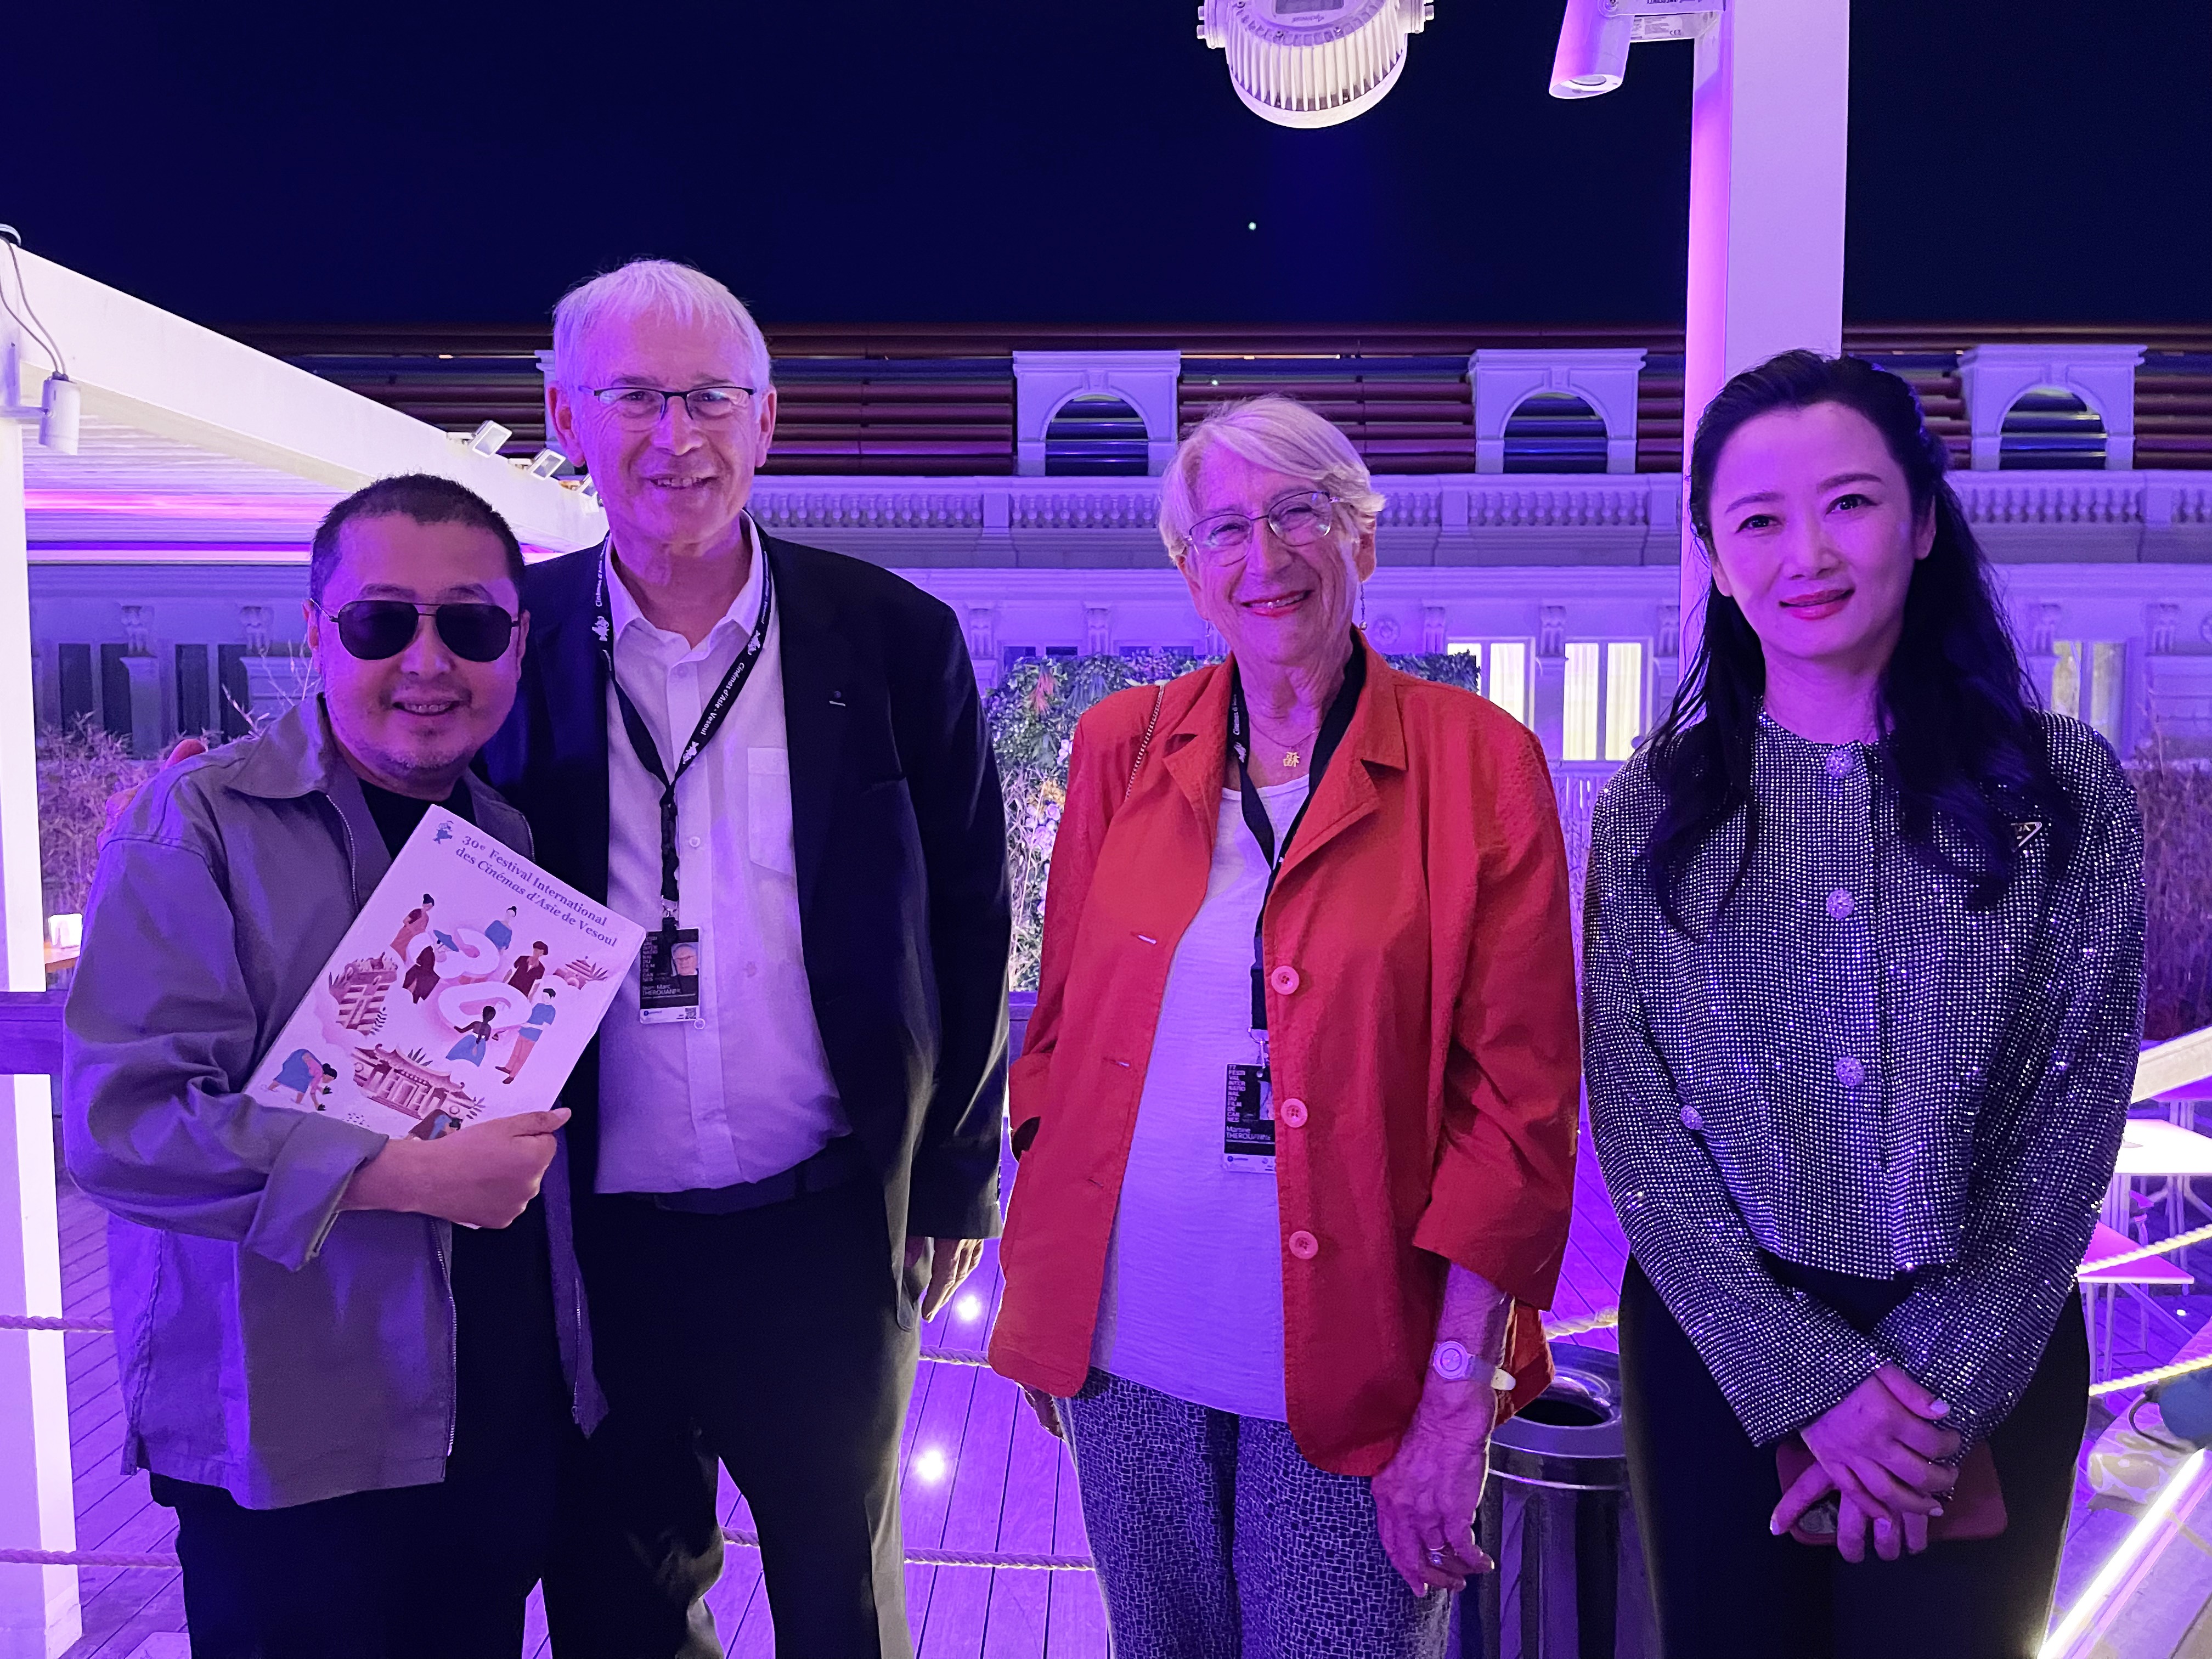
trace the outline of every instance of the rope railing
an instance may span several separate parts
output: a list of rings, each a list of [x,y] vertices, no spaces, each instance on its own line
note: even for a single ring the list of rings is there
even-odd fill
[[[2084,1274],[2172,1252],[2212,1238],[2212,1225],[2207,1225],[2109,1256],[2083,1263],[2080,1272]]]
[[[2087,1392],[2093,1398],[2153,1386],[2212,1367],[2212,1353],[2092,1384]]]
[[[906,1551],[905,1562],[910,1567],[1085,1572],[1096,1571],[1090,1557],[1050,1554],[916,1548]],[[175,1571],[180,1567],[179,1557],[173,1552],[59,1551],[0,1549],[0,1565]],[[761,1547],[757,1534],[727,1527],[722,1530],[726,1541],[738,1547],[756,1550]]]

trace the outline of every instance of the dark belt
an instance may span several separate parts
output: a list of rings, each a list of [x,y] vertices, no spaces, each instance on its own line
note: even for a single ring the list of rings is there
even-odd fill
[[[757,1181],[715,1188],[631,1195],[662,1210],[696,1214],[720,1215],[738,1213],[783,1202],[801,1195],[830,1190],[861,1177],[868,1169],[855,1137],[848,1134],[832,1140],[818,1152],[786,1170]]]

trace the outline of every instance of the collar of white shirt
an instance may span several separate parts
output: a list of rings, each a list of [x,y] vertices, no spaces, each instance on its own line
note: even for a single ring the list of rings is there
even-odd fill
[[[612,538],[609,538],[604,557],[613,638],[618,642],[635,623],[665,644],[672,641],[684,647],[687,654],[702,655],[713,649],[726,631],[735,629],[749,634],[757,620],[762,594],[763,559],[763,541],[748,511],[741,520],[750,553],[747,579],[731,606],[696,647],[687,647],[678,635],[657,628],[643,613],[617,568]]]

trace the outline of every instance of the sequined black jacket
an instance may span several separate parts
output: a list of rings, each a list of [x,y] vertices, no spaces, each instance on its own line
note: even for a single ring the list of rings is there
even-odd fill
[[[2139,1046],[2142,968],[2142,829],[2132,790],[2103,740],[2078,720],[2052,715],[2045,727],[2052,766],[2082,811],[2080,842],[2062,861],[2049,827],[2025,821],[2019,870],[1994,910],[1969,910],[1969,882],[1935,867],[1899,837],[1894,795],[1866,744],[1814,744],[1762,718],[1754,776],[1759,827],[1748,870],[1723,908],[1718,902],[1742,854],[1741,814],[1704,848],[1681,887],[1689,938],[1666,922],[1638,857],[1663,803],[1642,754],[1622,767],[1595,807],[1584,913],[1586,1066],[1595,1147],[1632,1251],[1756,1443],[1771,1443],[1826,1410],[1888,1359],[1942,1395],[1969,1441],[1984,1437],[2017,1403],[2074,1283],[2118,1152]],[[1760,1255],[1878,1280],[1911,1274],[1911,1291],[1869,1335],[1774,1274]]]

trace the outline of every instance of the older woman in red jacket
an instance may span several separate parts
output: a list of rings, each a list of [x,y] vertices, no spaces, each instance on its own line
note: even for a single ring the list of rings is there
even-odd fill
[[[1545,759],[1533,735],[1480,697],[1395,673],[1352,627],[1360,586],[1374,569],[1376,493],[1351,444],[1322,418],[1286,398],[1264,398],[1224,409],[1192,432],[1165,478],[1161,529],[1199,611],[1231,647],[1227,663],[1104,700],[1078,725],[1048,893],[1040,997],[1011,1086],[1020,1168],[1001,1252],[1006,1286],[990,1355],[1072,1447],[1119,1659],[1244,1653],[1441,1654],[1450,1589],[1489,1565],[1472,1535],[1493,1425],[1550,1380],[1537,1312],[1552,1297],[1568,1226],[1579,1079],[1565,860]]]

